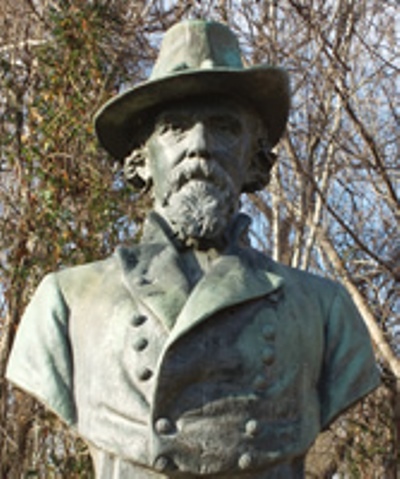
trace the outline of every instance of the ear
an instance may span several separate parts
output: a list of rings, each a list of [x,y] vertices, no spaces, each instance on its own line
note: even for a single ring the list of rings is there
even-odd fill
[[[269,184],[270,180],[271,171],[277,159],[277,155],[268,149],[263,147],[262,142],[260,141],[258,150],[255,154],[250,164],[242,190],[242,192],[250,193],[261,190]]]
[[[151,178],[150,171],[148,165],[147,158],[144,147],[139,147],[134,149],[130,155],[124,159],[123,167],[125,179],[137,189],[147,190],[151,183]]]

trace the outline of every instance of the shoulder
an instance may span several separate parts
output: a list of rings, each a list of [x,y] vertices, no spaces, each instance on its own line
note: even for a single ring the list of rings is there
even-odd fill
[[[73,280],[75,281],[82,278],[82,280],[104,275],[110,270],[115,262],[114,254],[111,256],[105,259],[64,268],[52,273],[59,282],[63,284]]]
[[[282,276],[287,284],[300,290],[309,293],[313,292],[316,293],[325,293],[336,294],[344,289],[341,284],[331,279],[306,271],[302,270],[278,263],[275,263],[275,268]]]
[[[115,255],[112,255],[106,259],[64,268],[54,272],[48,273],[41,282],[38,288],[38,292],[44,291],[48,294],[52,292],[62,298],[68,303],[69,298],[79,296],[84,296],[89,292],[97,289],[102,286],[104,282],[111,281],[115,281],[117,276],[118,266]]]
[[[346,290],[341,284],[335,281],[316,274],[295,268],[275,261],[267,255],[255,249],[249,248],[244,251],[250,265],[267,270],[281,277],[284,281],[285,288],[288,290],[295,290],[307,294],[319,295],[318,294],[334,296]]]

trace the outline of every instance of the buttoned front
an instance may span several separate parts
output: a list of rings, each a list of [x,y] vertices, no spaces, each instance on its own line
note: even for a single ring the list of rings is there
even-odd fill
[[[251,249],[233,249],[218,259],[208,273],[191,289],[180,266],[179,253],[167,242],[156,242],[118,250],[116,255],[102,262],[65,270],[47,277],[37,291],[22,322],[7,373],[12,381],[39,397],[65,421],[74,425],[95,451],[95,461],[100,471],[104,462],[99,456],[126,461],[126,470],[144,469],[136,477],[242,477],[258,479],[273,477],[298,478],[299,467],[291,467],[287,460],[301,459],[316,436],[337,414],[379,384],[365,327],[345,291],[334,283],[277,264]],[[50,377],[46,369],[53,364],[54,374]],[[168,282],[159,280],[168,271]],[[32,328],[39,333],[32,337]]]

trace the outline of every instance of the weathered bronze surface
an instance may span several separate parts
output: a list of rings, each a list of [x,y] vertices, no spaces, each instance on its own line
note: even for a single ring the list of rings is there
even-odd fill
[[[279,264],[250,246],[246,236],[250,218],[238,212],[240,193],[266,186],[274,159],[270,151],[282,133],[288,110],[288,89],[286,75],[281,69],[263,66],[243,69],[235,37],[221,24],[198,21],[176,25],[166,36],[151,79],[110,101],[98,114],[96,126],[101,142],[116,158],[125,158],[125,173],[137,184],[153,185],[154,211],[150,213],[140,245],[119,247],[111,258],[46,275],[21,321],[6,375],[16,385],[36,396],[89,443],[98,478],[219,478],[303,478],[303,457],[317,436],[338,415],[380,383],[367,331],[347,292],[337,283]]]

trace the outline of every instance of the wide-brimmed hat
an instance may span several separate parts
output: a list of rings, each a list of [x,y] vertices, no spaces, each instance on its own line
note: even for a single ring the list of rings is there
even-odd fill
[[[289,108],[289,85],[287,73],[281,68],[262,64],[246,68],[243,64],[237,39],[227,26],[216,22],[196,20],[176,24],[165,33],[158,58],[149,79],[110,99],[95,115],[95,129],[101,144],[115,159],[122,159],[127,156],[135,145],[135,135],[149,120],[162,105],[187,98],[201,95],[232,96],[249,104],[256,110],[267,129],[270,146],[274,146],[282,135],[287,119]]]

